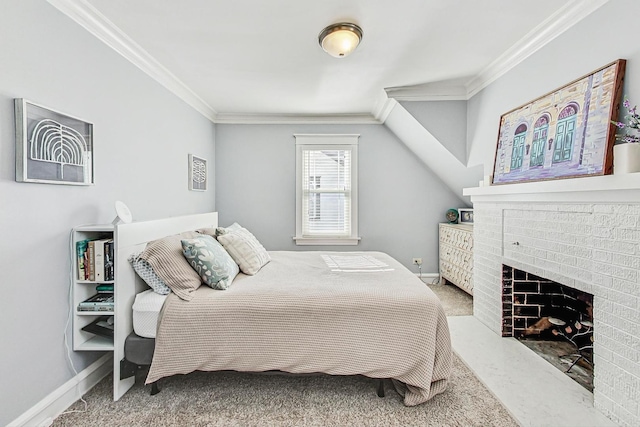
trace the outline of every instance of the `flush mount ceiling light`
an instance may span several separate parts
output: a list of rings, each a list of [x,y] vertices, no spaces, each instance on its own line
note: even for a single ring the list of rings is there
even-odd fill
[[[340,58],[348,56],[359,44],[363,35],[362,29],[357,25],[350,23],[337,23],[329,26],[322,30],[319,36],[319,44],[327,53],[334,57]]]

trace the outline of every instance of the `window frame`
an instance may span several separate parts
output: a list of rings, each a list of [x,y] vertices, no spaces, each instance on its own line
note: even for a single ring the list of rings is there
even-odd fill
[[[361,239],[358,233],[358,150],[359,134],[294,134],[296,147],[296,234],[293,239],[297,245],[357,245]],[[351,150],[351,188],[350,192],[351,214],[351,235],[347,237],[326,235],[318,236],[303,236],[302,230],[303,216],[303,176],[303,150],[321,150],[323,149],[342,150]]]

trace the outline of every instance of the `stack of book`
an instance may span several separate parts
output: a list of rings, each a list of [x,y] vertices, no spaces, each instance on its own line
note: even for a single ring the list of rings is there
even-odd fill
[[[77,270],[78,280],[97,281],[114,281],[114,244],[113,239],[100,239],[98,240],[80,240],[76,242]]]
[[[78,304],[78,311],[107,311],[114,312],[114,296],[113,291],[109,292],[100,292],[83,301]]]

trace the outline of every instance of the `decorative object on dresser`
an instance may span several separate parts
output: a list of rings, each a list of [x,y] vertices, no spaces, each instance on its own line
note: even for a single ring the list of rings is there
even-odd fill
[[[470,224],[451,224],[441,223],[439,226],[439,263],[441,283],[449,282],[454,284],[473,296],[473,226]]]
[[[501,117],[494,165],[493,184],[503,184],[611,174],[615,132],[609,122],[617,120],[626,60],[619,59],[537,99],[506,113]]]
[[[460,208],[458,209],[459,215],[459,223],[464,224],[473,224],[473,209],[471,208]]]
[[[457,209],[451,208],[452,209],[448,209],[445,215],[447,220],[450,222],[448,223],[454,224],[458,222],[459,217],[459,213]]]
[[[16,142],[16,182],[27,182],[75,185],[93,185],[93,125],[77,118],[54,111],[18,97],[15,101]]]
[[[191,154],[188,155],[189,169],[189,190],[196,191],[207,191],[207,160]]]

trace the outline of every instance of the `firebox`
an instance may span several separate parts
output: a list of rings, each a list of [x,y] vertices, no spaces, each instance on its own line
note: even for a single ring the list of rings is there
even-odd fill
[[[503,264],[502,297],[502,336],[515,337],[589,390],[593,390],[593,295]]]

